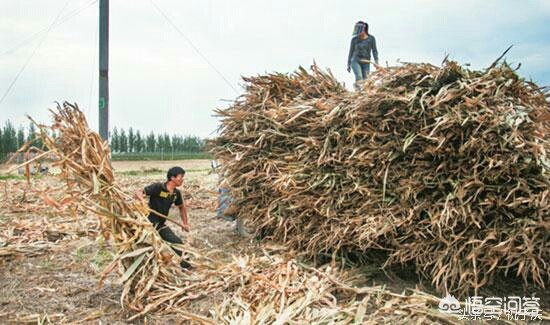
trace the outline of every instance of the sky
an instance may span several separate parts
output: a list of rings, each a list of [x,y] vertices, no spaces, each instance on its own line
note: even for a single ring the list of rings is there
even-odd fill
[[[476,69],[488,67],[508,46],[514,45],[505,58],[509,63],[521,63],[520,75],[541,85],[550,85],[550,0],[426,0],[372,1],[366,0],[330,1],[200,0],[110,0],[110,128],[133,128],[146,133],[150,132],[213,137],[219,124],[213,109],[227,107],[243,90],[241,77],[274,72],[290,73],[300,66],[308,67],[315,61],[321,68],[329,68],[337,78],[351,88],[354,76],[346,71],[350,38],[354,23],[359,20],[368,21],[370,33],[376,37],[381,64],[395,65],[399,62],[428,62],[439,65],[445,56]],[[16,125],[28,125],[27,114],[39,121],[49,123],[51,118],[48,108],[55,108],[55,102],[76,102],[85,113],[91,128],[98,130],[98,2],[93,0],[0,0],[0,99],[0,123],[10,120]],[[181,33],[154,7],[155,3],[177,27]]]

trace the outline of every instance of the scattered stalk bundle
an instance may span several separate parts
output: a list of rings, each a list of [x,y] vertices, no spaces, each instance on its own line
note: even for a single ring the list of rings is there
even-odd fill
[[[483,71],[470,70],[446,60],[442,66],[410,63],[378,70],[363,83],[360,91],[348,92],[330,75],[313,66],[311,74],[302,69],[291,75],[271,74],[246,79],[246,91],[231,107],[216,111],[222,119],[219,138],[214,141],[212,151],[221,164],[221,172],[239,210],[238,215],[256,227],[258,234],[286,243],[313,256],[323,253],[384,251],[388,254],[384,266],[412,264],[440,290],[461,293],[480,288],[492,282],[497,274],[511,274],[544,288],[550,280],[550,211],[549,152],[550,110],[543,92],[537,85],[521,78],[506,64],[495,64]]]
[[[271,254],[263,247],[261,256],[251,255],[235,257],[231,260],[214,260],[208,257],[209,251],[200,251],[186,244],[179,248],[194,256],[192,261],[196,268],[193,272],[183,272],[173,260],[174,254],[161,239],[146,218],[148,211],[145,205],[128,197],[115,181],[109,158],[109,147],[96,133],[89,130],[84,115],[76,105],[65,103],[54,111],[54,124],[50,127],[39,125],[42,141],[49,150],[44,154],[55,154],[54,166],[62,169],[60,174],[73,198],[78,191],[78,208],[93,212],[100,217],[102,234],[112,241],[117,251],[114,261],[103,270],[103,277],[114,271],[118,271],[123,288],[120,304],[134,311],[131,320],[151,312],[178,314],[182,319],[202,324],[281,324],[289,322],[313,324],[324,323],[344,324],[353,323],[375,324],[380,322],[459,323],[455,316],[438,312],[434,307],[439,302],[438,298],[416,291],[395,294],[382,287],[355,287],[354,275],[329,266],[319,270],[297,262],[293,255]],[[209,302],[209,313],[193,312],[192,306],[204,299]],[[340,87],[329,78],[324,81],[335,86]],[[52,139],[50,129],[54,130],[58,136]]]
[[[73,198],[66,193],[62,193],[61,188],[56,188],[40,186],[32,187],[25,182],[17,180],[5,180],[0,182],[0,233],[0,257],[10,257],[19,255],[32,256],[47,252],[54,248],[53,242],[63,238],[76,236],[93,230],[94,226],[90,220],[80,218],[76,219],[76,212],[73,208]],[[63,196],[63,200],[55,200]],[[24,218],[19,217],[24,214]]]

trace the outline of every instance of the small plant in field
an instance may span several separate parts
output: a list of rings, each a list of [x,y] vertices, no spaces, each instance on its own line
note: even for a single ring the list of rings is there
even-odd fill
[[[94,256],[92,259],[92,263],[100,270],[102,270],[107,264],[113,260],[113,253],[108,250],[102,247]]]

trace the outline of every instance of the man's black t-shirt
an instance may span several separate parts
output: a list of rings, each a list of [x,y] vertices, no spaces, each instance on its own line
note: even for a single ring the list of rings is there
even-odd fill
[[[181,192],[175,188],[171,194],[167,189],[165,183],[154,183],[144,188],[145,194],[149,196],[149,207],[153,210],[163,215],[168,216],[170,208],[172,204],[179,206],[183,203]],[[148,217],[151,222],[157,224],[161,226],[165,223],[165,219],[151,212]]]

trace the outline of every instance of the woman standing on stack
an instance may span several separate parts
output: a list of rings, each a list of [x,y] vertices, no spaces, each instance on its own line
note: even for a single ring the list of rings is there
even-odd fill
[[[365,79],[370,71],[370,67],[371,51],[376,64],[378,64],[378,54],[375,37],[368,33],[369,26],[366,22],[360,21],[355,25],[348,56],[348,61],[347,70],[349,73],[352,69],[356,78],[355,87],[358,88],[358,81]]]

